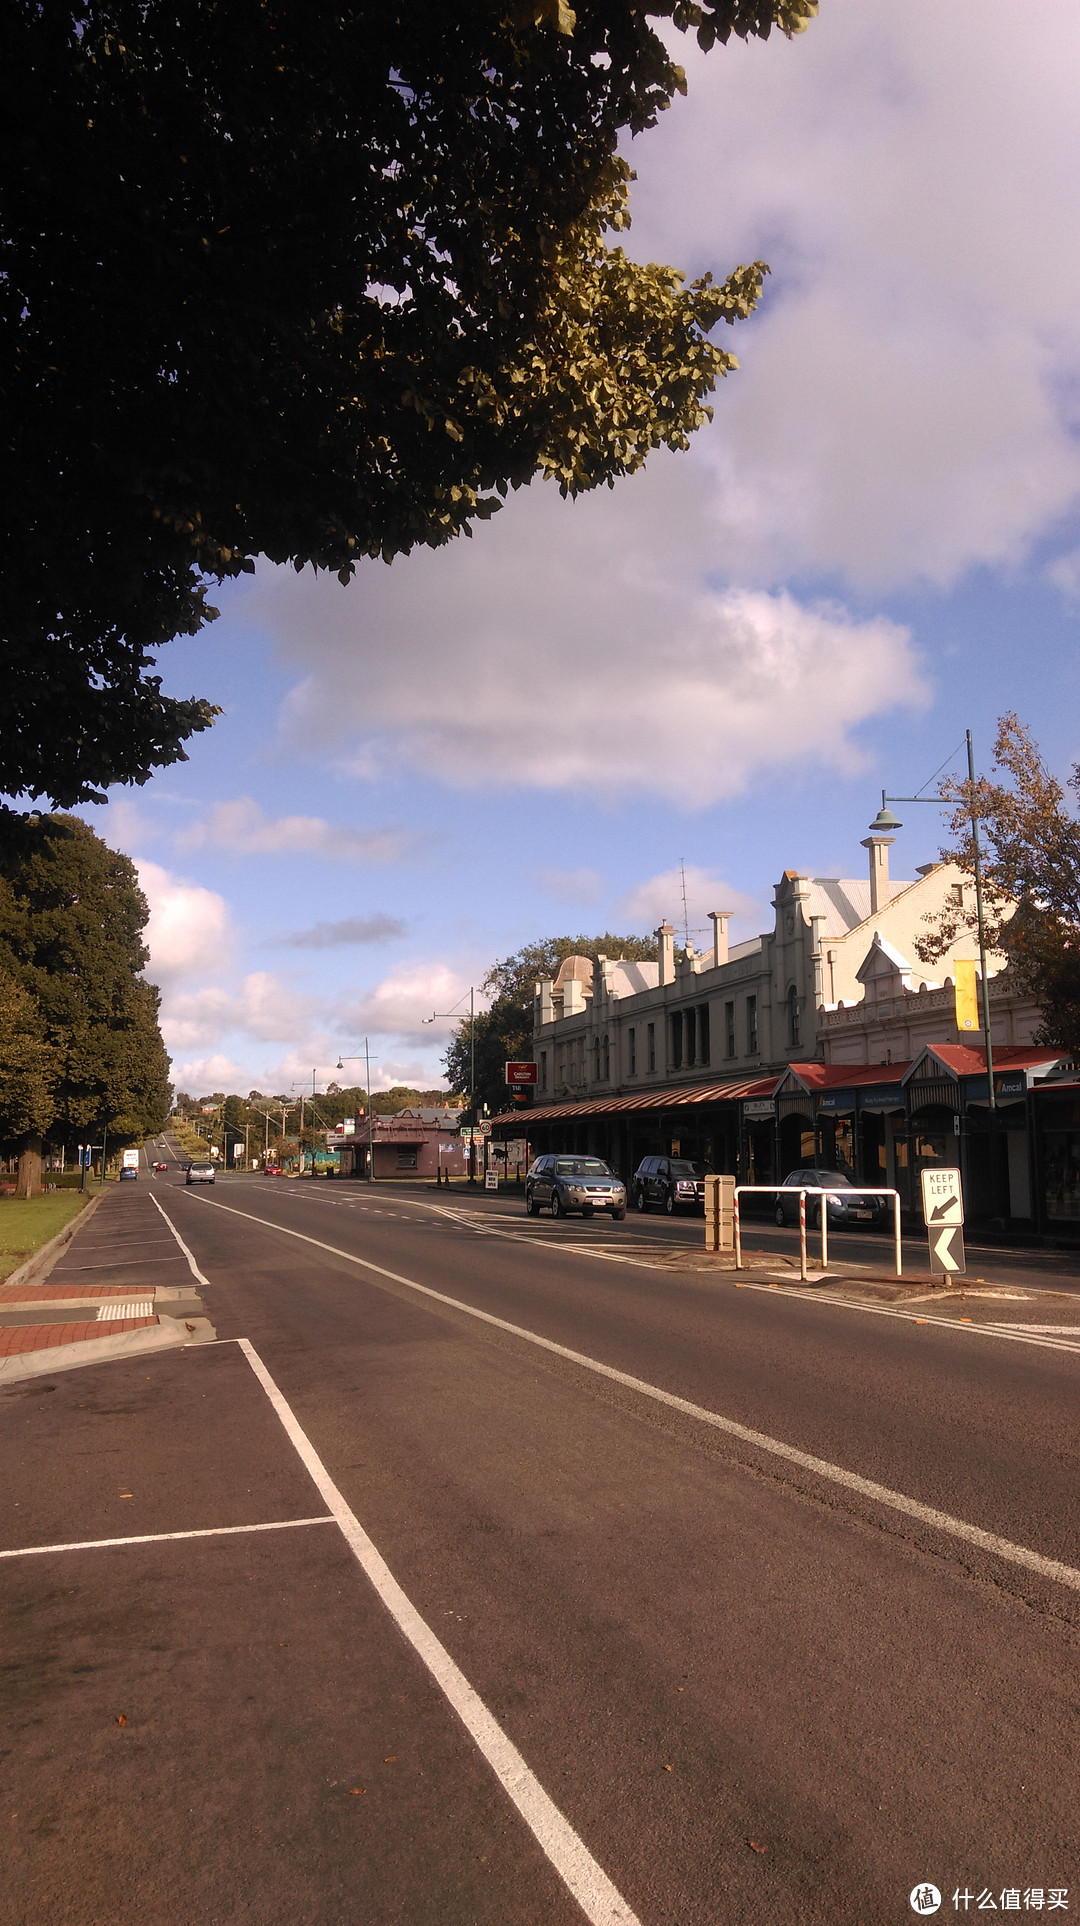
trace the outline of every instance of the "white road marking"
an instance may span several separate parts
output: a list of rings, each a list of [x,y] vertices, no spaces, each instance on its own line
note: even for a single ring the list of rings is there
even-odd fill
[[[197,1539],[292,1529],[315,1525],[337,1523],[333,1515],[320,1517],[225,1527],[136,1535],[22,1548],[0,1550],[0,1558],[5,1559],[171,1541]]]
[[[956,1332],[965,1338],[980,1335],[1062,1351],[1080,1351],[1080,1327],[1061,1327],[1071,1332],[1074,1342],[1047,1335],[1052,1327],[1037,1327],[1001,1322],[963,1322],[953,1318],[927,1314],[922,1308],[912,1308],[858,1303],[826,1294],[820,1290],[808,1291],[788,1283],[786,1279],[772,1282],[744,1282],[742,1288],[762,1293],[776,1292],[815,1303],[825,1303],[839,1309],[892,1318]]]
[[[593,1926],[640,1926],[640,1922],[540,1783],[506,1734],[401,1588],[328,1473],[273,1378],[249,1341],[241,1338],[238,1342],[299,1456],[376,1593],[453,1708],[551,1863]]]
[[[534,1345],[710,1427],[955,1538],[989,1552],[1013,1564],[1080,1591],[1080,1571],[925,1504],[913,1498],[739,1423],[543,1336],[315,1238],[203,1197],[199,1200],[320,1249]],[[976,1331],[983,1327],[963,1326],[963,1331]]]
[[[152,1316],[154,1308],[152,1299],[143,1299],[127,1300],[121,1299],[108,1302],[97,1307],[97,1321],[103,1321]]]
[[[151,1192],[151,1200],[164,1219],[187,1261],[192,1274],[200,1285],[209,1288],[208,1281],[199,1269],[192,1253],[180,1235],[168,1214],[164,1209],[157,1198]]]

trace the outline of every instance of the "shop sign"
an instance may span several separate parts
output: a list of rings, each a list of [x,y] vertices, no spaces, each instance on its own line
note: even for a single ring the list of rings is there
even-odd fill
[[[753,1120],[771,1118],[775,1117],[775,1104],[773,1100],[761,1099],[744,1100],[742,1105],[743,1115],[747,1120]]]

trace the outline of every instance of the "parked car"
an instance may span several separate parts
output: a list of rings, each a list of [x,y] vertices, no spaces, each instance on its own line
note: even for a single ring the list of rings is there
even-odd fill
[[[679,1207],[705,1208],[705,1165],[689,1159],[651,1155],[643,1159],[634,1175],[633,1195],[636,1208],[642,1213],[655,1203],[670,1215]]]
[[[775,1220],[779,1226],[798,1222],[799,1208],[797,1192],[801,1189],[827,1189],[828,1225],[830,1229],[857,1224],[875,1226],[882,1222],[886,1214],[886,1199],[862,1194],[845,1174],[835,1171],[803,1168],[792,1172],[784,1179],[782,1189],[776,1195]],[[807,1222],[814,1226],[821,1226],[821,1197],[807,1197]],[[785,1198],[784,1191],[797,1193]]]
[[[190,1185],[197,1182],[204,1182],[212,1184],[215,1182],[215,1166],[209,1162],[192,1162],[188,1167],[185,1180],[186,1184]]]
[[[525,1207],[528,1215],[535,1216],[542,1207],[548,1207],[553,1218],[559,1218],[571,1211],[580,1211],[583,1217],[590,1218],[598,1210],[607,1210],[615,1221],[624,1219],[626,1214],[626,1190],[622,1181],[602,1159],[582,1154],[554,1154],[538,1157],[527,1172],[525,1187]]]
[[[282,1166],[270,1163],[264,1166],[264,1175],[277,1176],[282,1175]]]

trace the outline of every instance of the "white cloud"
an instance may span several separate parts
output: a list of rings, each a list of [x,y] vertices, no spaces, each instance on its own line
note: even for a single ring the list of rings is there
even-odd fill
[[[247,1089],[254,1086],[245,1082],[246,1073],[242,1067],[220,1052],[206,1057],[173,1062],[171,1075],[174,1088],[196,1097],[218,1090],[228,1093],[246,1094]]]
[[[272,820],[254,799],[244,797],[215,804],[208,818],[194,824],[176,836],[177,845],[184,848],[217,847],[242,855],[314,855],[332,860],[368,863],[387,863],[399,860],[412,838],[407,832],[386,828],[376,830],[333,826],[323,818],[295,815]]]
[[[629,893],[622,901],[619,913],[635,927],[654,930],[664,919],[673,926],[680,941],[684,930],[683,887],[685,881],[687,918],[692,942],[699,951],[712,946],[712,926],[708,919],[709,911],[729,910],[740,924],[755,927],[760,907],[754,900],[700,867],[688,864],[683,872],[677,867],[653,876]]]
[[[735,793],[777,760],[850,772],[861,765],[852,732],[870,716],[924,699],[908,632],[883,619],[856,622],[837,606],[807,607],[788,594],[710,587],[711,523],[692,468],[660,457],[647,474],[571,505],[542,484],[515,499],[469,543],[412,556],[392,569],[364,563],[351,587],[282,570],[261,570],[247,608],[292,660],[303,658],[313,669],[291,700],[289,726],[303,745],[357,745],[359,774],[407,763],[456,786],[524,785],[602,795],[658,793],[694,809]]]
[[[441,1013],[459,1011],[466,1017],[469,1009],[468,987],[460,973],[443,964],[404,964],[353,1003],[343,1006],[339,1012],[340,1026],[356,1038],[386,1036],[409,1041],[415,1047],[425,1047],[441,1055],[459,1017],[447,1018]],[[434,1010],[441,1015],[434,1026],[426,1022]],[[487,999],[476,998],[476,1008],[486,1007]]]
[[[1074,107],[1080,75],[1080,14],[1051,0],[1029,0],[1018,35],[1016,9],[1004,1],[862,0],[828,7],[796,42],[737,43],[704,58],[689,39],[675,34],[690,93],[633,152],[640,176],[629,243],[634,253],[724,273],[738,261],[764,256],[773,268],[759,320],[731,335],[743,368],[720,389],[716,423],[695,445],[714,475],[718,563],[745,579],[773,582],[796,570],[835,573],[858,585],[948,584],[972,566],[1015,564],[1080,495],[1076,397],[1080,358],[1075,323],[1080,287],[1075,208],[1080,185],[1080,129]]]
[[[305,930],[293,932],[278,939],[283,946],[306,949],[322,949],[373,944],[404,936],[406,929],[405,921],[381,913],[363,918],[352,917],[332,922],[324,920]]]
[[[150,953],[148,972],[152,979],[165,984],[177,978],[205,973],[219,968],[228,958],[231,940],[228,908],[222,896],[201,886],[177,878],[155,863],[140,859],[137,863],[140,884],[150,906],[150,915],[145,937]]]

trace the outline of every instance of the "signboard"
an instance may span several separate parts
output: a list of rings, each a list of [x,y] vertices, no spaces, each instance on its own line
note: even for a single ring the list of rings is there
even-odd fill
[[[963,1230],[964,1213],[960,1170],[953,1168],[932,1168],[921,1171],[923,1214],[927,1229],[931,1272],[948,1275],[962,1275],[966,1270]]]
[[[538,1064],[534,1061],[505,1061],[505,1081],[510,1086],[520,1085],[529,1086],[536,1086],[538,1082]]]
[[[748,1119],[772,1119],[775,1115],[775,1103],[771,1100],[759,1099],[757,1100],[744,1100],[742,1108],[744,1117]]]
[[[485,1175],[485,1190],[497,1191],[499,1183],[498,1173],[493,1169],[489,1169]]]
[[[240,1161],[244,1155],[244,1143],[237,1141],[232,1145],[232,1156],[234,1162]]]
[[[461,1126],[459,1133],[461,1143],[467,1147],[472,1143],[474,1135],[473,1127],[467,1126]]]
[[[487,1137],[490,1133],[492,1126],[491,1121],[483,1118],[475,1128],[475,1133],[482,1138]]]
[[[956,959],[953,964],[955,1017],[957,1028],[962,1034],[980,1030],[979,1018],[976,965],[974,960]]]

